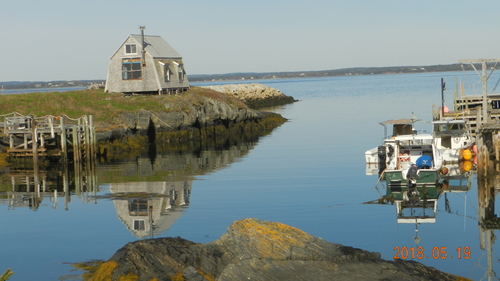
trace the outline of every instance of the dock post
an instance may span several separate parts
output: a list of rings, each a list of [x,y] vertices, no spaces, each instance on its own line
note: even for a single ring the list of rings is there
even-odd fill
[[[61,136],[61,146],[63,161],[63,163],[67,163],[67,140],[65,124],[65,116],[61,116],[60,118]]]
[[[37,172],[38,164],[38,145],[37,141],[36,122],[33,116],[30,122],[31,122],[31,131],[32,139],[33,159],[33,163],[35,170],[35,172]],[[39,183],[35,182],[35,185]]]
[[[75,126],[72,126],[71,132],[72,140],[73,156],[73,160],[76,166],[78,162],[77,155],[76,141],[77,137],[76,133]]]
[[[75,192],[79,196],[81,195],[82,187],[81,173],[82,165],[80,157],[81,150],[79,140],[81,136],[80,135],[80,121],[78,121],[78,125],[73,125],[72,128],[72,135],[73,141],[72,139],[73,147],[74,169]]]

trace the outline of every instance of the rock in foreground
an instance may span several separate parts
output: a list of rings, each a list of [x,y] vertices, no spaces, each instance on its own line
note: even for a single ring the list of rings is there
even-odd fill
[[[380,258],[380,254],[329,242],[306,233],[298,229],[279,223],[262,221],[255,219],[244,219],[233,223],[225,234],[215,241],[204,244],[199,244],[179,238],[161,238],[137,241],[126,245],[116,253],[93,274],[92,280],[185,280],[189,281],[220,280],[461,280],[465,280],[413,261],[387,261]]]

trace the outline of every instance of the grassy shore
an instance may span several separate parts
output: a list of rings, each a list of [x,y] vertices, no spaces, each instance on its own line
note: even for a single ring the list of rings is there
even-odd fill
[[[112,117],[123,112],[135,112],[140,110],[159,111],[166,111],[187,110],[187,104],[196,104],[201,102],[203,98],[209,98],[224,101],[230,105],[239,108],[247,108],[247,106],[239,100],[233,97],[212,90],[196,87],[191,87],[191,89],[184,93],[179,95],[134,95],[128,96],[116,93],[112,94],[104,93],[103,89],[97,90],[88,90],[64,92],[52,92],[5,95],[0,96],[0,115],[4,115],[16,112],[25,115],[32,115],[36,117],[51,115],[66,115],[70,117],[75,118],[85,115],[93,115],[95,122],[100,123],[105,123],[110,122]]]
[[[135,113],[142,110],[157,112],[183,111],[187,113],[206,103],[208,99],[222,101],[234,108],[242,109],[249,107],[241,101],[232,96],[208,89],[197,87],[192,87],[187,92],[177,95],[127,95],[115,93],[111,94],[106,93],[102,90],[87,90],[64,92],[50,92],[7,95],[0,95],[0,115],[7,115],[16,112],[23,115],[31,115],[38,117],[50,115],[57,116],[65,115],[71,118],[76,118],[86,115],[92,115],[97,130],[102,132],[115,130],[118,124],[113,124],[114,117],[123,113]],[[158,151],[177,150],[181,151],[206,149],[208,147],[221,147],[226,143],[252,140],[260,136],[268,134],[275,128],[287,121],[278,114],[268,114],[261,120],[254,120],[242,122],[225,127],[221,125],[170,132],[159,132],[155,138]],[[134,157],[150,146],[148,136],[139,134],[110,140],[102,140],[97,144],[99,155],[111,159],[124,159]],[[6,154],[0,152],[0,167],[5,166],[6,162]]]

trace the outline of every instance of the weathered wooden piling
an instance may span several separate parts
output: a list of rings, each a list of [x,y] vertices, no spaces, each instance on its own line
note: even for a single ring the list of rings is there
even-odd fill
[[[92,117],[84,116],[74,119],[64,116],[47,116],[36,118],[32,116],[25,116],[15,113],[4,117],[3,126],[0,126],[0,133],[9,139],[9,147],[6,152],[9,158],[33,158],[33,166],[39,166],[39,157],[47,157],[53,159],[57,159],[63,162],[69,162],[68,156],[72,154],[72,161],[78,163],[95,158],[95,136],[94,127],[89,125],[89,121]],[[57,124],[56,120],[59,120],[59,124]]]

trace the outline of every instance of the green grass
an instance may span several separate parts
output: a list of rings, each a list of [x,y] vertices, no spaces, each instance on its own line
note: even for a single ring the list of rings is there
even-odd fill
[[[191,89],[184,93],[179,95],[138,95],[126,96],[122,94],[107,94],[102,90],[88,90],[64,92],[31,93],[27,94],[5,95],[0,96],[0,115],[4,115],[16,112],[25,115],[32,115],[36,117],[51,115],[57,116],[62,115],[66,115],[72,118],[77,118],[83,115],[93,115],[95,122],[110,122],[113,116],[119,113],[126,112],[136,112],[140,110],[157,111],[174,111],[187,110],[189,104],[200,104],[207,98],[224,101],[231,106],[241,108],[247,108],[242,102],[230,96],[210,90],[197,87],[191,87]]]
[[[14,273],[15,272],[11,271],[11,269],[7,269],[4,273],[4,274],[0,276],[0,281],[5,281],[9,279]]]

